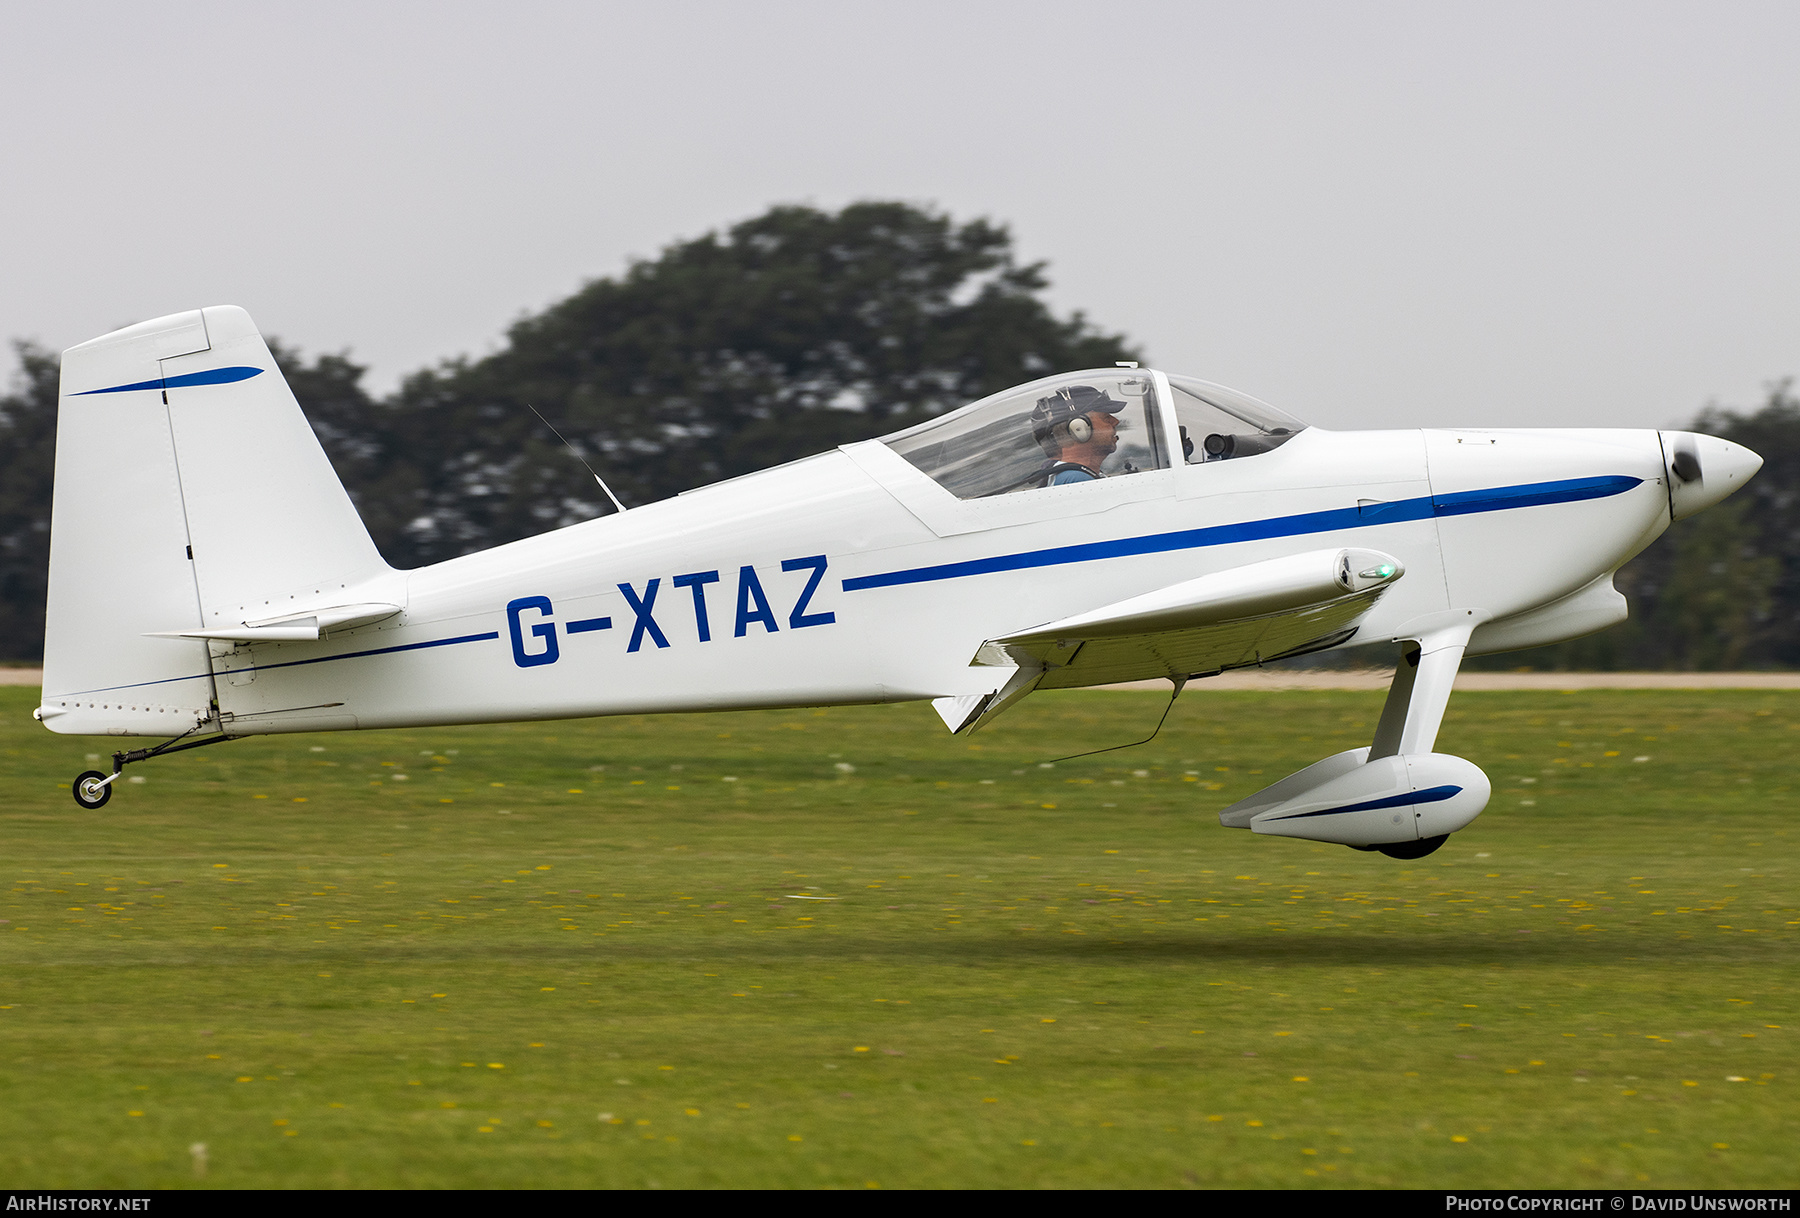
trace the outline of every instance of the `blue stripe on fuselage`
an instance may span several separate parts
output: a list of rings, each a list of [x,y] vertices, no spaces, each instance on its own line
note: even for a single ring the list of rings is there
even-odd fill
[[[844,592],[944,580],[994,573],[1320,533],[1360,527],[1610,497],[1640,485],[1640,478],[1618,475],[1511,486],[1387,502],[1364,508],[1342,508],[1226,525],[1072,545],[849,578],[841,581]]]
[[[345,653],[308,659],[253,666],[231,671],[238,672],[253,672],[419,650],[473,642],[498,640],[498,631],[480,633]],[[53,697],[76,697],[179,681],[201,679],[221,674],[207,672],[186,676],[57,695]]]
[[[491,641],[500,638],[498,630],[468,635],[345,653],[337,655],[251,666],[245,669],[235,670],[257,672],[289,667],[309,665],[348,659],[404,652],[481,641]]]

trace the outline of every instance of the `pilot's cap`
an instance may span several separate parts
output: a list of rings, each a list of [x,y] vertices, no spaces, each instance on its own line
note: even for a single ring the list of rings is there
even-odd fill
[[[1090,385],[1070,385],[1058,389],[1055,393],[1038,400],[1031,416],[1034,438],[1052,458],[1060,452],[1063,438],[1055,433],[1082,416],[1096,412],[1116,415],[1125,408],[1126,402],[1109,397],[1104,390]],[[1085,441],[1086,436],[1079,436],[1077,442]]]
[[[1111,398],[1101,389],[1086,385],[1073,385],[1059,391],[1056,397],[1066,403],[1066,409],[1071,416],[1096,410],[1116,414],[1125,408],[1125,402]]]

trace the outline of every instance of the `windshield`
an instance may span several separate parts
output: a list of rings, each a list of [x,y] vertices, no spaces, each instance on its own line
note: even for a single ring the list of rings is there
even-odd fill
[[[885,444],[959,498],[969,499],[1034,490],[1047,490],[1168,467],[1152,378],[1138,371],[1106,370],[1065,374],[1006,391],[884,439]]]
[[[1171,388],[1184,458],[1190,464],[1250,456],[1272,451],[1308,425],[1261,401],[1228,388],[1192,378],[1171,375],[1167,378]]]

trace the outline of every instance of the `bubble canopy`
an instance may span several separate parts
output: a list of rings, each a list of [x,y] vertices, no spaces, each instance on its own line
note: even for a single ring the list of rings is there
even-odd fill
[[[1253,397],[1227,387],[1183,376],[1167,375],[1173,408],[1187,463],[1194,463],[1257,455],[1274,449],[1308,426],[1304,422]]]
[[[1190,464],[1249,457],[1269,452],[1306,427],[1304,423],[1247,395],[1208,382],[1133,369],[1118,368],[1061,374],[1001,392],[883,439],[883,443],[962,500],[1029,492],[1060,493],[1068,486]]]

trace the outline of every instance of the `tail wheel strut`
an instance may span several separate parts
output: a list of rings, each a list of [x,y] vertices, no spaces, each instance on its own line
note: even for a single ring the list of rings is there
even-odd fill
[[[153,748],[116,752],[113,756],[114,771],[110,776],[97,771],[86,771],[77,776],[72,787],[73,798],[82,808],[92,810],[103,807],[111,797],[113,784],[121,775],[125,765],[153,757],[231,740],[237,737],[222,734],[182,743],[188,732]]]

